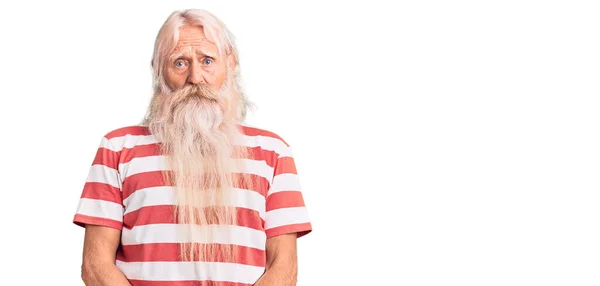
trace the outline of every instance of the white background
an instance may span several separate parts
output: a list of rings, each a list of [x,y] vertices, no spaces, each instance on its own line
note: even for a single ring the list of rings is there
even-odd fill
[[[311,234],[299,240],[299,285],[600,285],[599,175],[600,169],[600,16],[598,1],[412,1],[395,2],[364,1],[355,4],[327,2],[187,1],[158,1],[154,3],[126,1],[76,1],[3,2],[0,8],[1,134],[0,147],[2,167],[0,256],[3,262],[0,285],[82,285],[79,279],[83,230],[71,223],[90,164],[101,138],[109,130],[139,122],[151,97],[150,61],[156,32],[173,9],[205,8],[222,18],[238,39],[246,91],[258,107],[247,122],[279,134],[292,145],[314,229]]]

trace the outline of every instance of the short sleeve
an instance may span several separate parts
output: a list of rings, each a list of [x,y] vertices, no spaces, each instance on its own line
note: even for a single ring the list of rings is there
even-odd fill
[[[121,180],[118,169],[120,152],[117,152],[108,139],[104,136],[97,151],[92,164],[89,170],[88,176],[84,185],[73,221],[77,225],[83,227],[87,224],[106,226],[121,230],[123,226],[123,220],[124,208],[122,203],[121,184]]]
[[[279,235],[291,233],[297,233],[298,238],[312,232],[312,227],[301,190],[300,182],[296,168],[295,162],[290,147],[286,145],[285,149],[279,154],[275,164],[272,182],[267,194],[265,227],[267,238]]]

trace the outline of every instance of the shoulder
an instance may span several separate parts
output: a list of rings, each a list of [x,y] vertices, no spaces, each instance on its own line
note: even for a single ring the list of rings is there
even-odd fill
[[[291,155],[291,148],[287,141],[281,136],[277,133],[272,130],[267,129],[259,127],[249,124],[245,122],[237,122],[243,135],[245,135],[245,140],[247,145],[260,148],[267,151],[273,151],[277,153],[278,157],[289,155]]]
[[[139,125],[132,125],[130,126],[126,126],[117,128],[109,131],[105,133],[104,137],[109,140],[120,137],[123,137],[128,135],[131,136],[144,136],[149,135],[149,131],[148,131],[147,127]]]
[[[289,148],[289,144],[277,133],[271,130],[269,130],[252,125],[245,122],[238,122],[238,124],[241,128],[242,133],[247,136],[255,137],[260,138],[265,138],[265,139],[278,141],[285,145]]]
[[[130,148],[137,145],[137,141],[156,141],[151,138],[152,137],[147,127],[140,125],[130,125],[113,129],[105,132],[102,139],[103,145],[107,146],[114,151],[119,151],[125,148]]]

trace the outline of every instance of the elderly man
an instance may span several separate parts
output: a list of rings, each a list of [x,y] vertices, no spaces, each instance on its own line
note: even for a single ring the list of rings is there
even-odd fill
[[[276,134],[244,123],[248,102],[239,83],[239,61],[236,46],[226,26],[209,12],[202,10],[185,10],[172,13],[157,34],[152,62],[154,77],[154,93],[144,120],[139,125],[120,128],[107,133],[103,136],[89,172],[73,222],[85,228],[82,270],[82,278],[86,285],[295,285],[297,273],[296,239],[310,232],[312,228],[304,202],[290,146]]]

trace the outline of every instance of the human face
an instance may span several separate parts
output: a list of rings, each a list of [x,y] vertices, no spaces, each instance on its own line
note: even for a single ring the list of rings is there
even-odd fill
[[[176,90],[188,84],[199,85],[207,85],[214,90],[218,90],[226,79],[227,71],[228,58],[220,56],[216,45],[212,42],[208,40],[202,28],[197,26],[184,25],[179,30],[179,38],[176,46],[169,56],[166,62],[165,73],[165,78],[168,85],[172,90]]]

